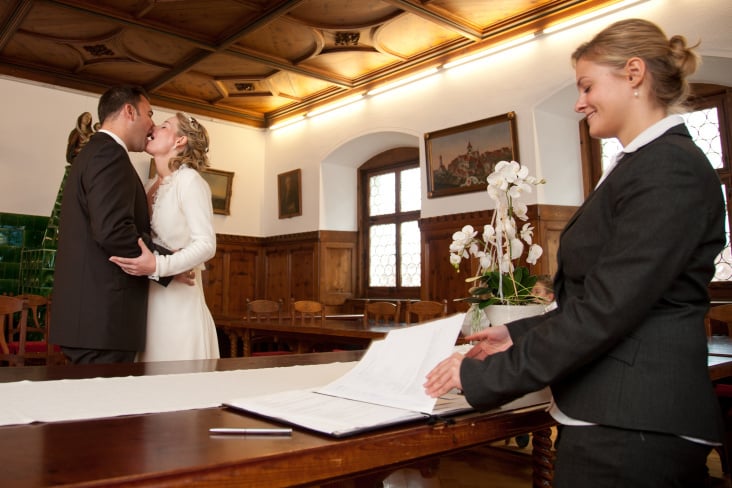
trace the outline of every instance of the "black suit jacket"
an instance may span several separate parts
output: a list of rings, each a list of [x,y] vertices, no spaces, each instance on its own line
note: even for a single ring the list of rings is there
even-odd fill
[[[571,418],[628,429],[653,431],[719,441],[722,433],[721,418],[708,374],[704,317],[708,307],[707,285],[714,273],[713,261],[724,245],[724,205],[718,177],[682,124],[622,159],[604,182],[591,194],[566,227],[561,236],[555,288],[559,309],[542,316],[518,321],[508,325],[515,346],[484,361],[465,359],[461,369],[461,382],[471,404],[490,408],[522,394],[550,384],[557,406]]]
[[[109,261],[110,256],[137,257],[140,253],[137,240],[141,235],[149,245],[150,222],[145,191],[126,151],[106,133],[98,133],[93,136],[74,161],[65,184],[61,208],[59,242],[55,265],[55,274],[52,307],[53,324],[50,341],[59,345],[79,348],[142,351],[145,344],[148,288],[148,278],[127,275],[115,264]]]

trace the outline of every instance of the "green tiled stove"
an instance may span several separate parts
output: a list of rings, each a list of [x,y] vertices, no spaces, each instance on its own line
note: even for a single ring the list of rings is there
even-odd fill
[[[67,164],[51,215],[49,219],[42,239],[40,248],[31,248],[22,250],[21,255],[20,278],[20,285],[21,293],[28,293],[49,296],[53,288],[53,279],[55,259],[59,230],[60,210],[64,186],[71,166]]]

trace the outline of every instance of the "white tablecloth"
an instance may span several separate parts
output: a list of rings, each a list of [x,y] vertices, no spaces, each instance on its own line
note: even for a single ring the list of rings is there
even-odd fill
[[[215,407],[231,399],[295,389],[313,388],[324,385],[336,379],[352,368],[356,362],[258,369],[130,377],[43,381],[25,381],[0,384],[0,426],[38,422],[70,421],[138,414],[165,412]]]

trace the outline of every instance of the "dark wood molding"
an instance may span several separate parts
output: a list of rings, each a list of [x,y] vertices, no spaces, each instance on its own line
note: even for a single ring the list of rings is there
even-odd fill
[[[342,305],[350,298],[367,297],[359,288],[363,268],[359,267],[360,243],[358,231],[316,231],[265,237],[219,235],[217,254],[210,262],[203,282],[209,307],[216,316],[243,316],[246,298],[282,299],[288,308],[292,297],[318,300],[330,306]],[[422,286],[418,289],[409,289],[399,296],[393,289],[370,289],[369,298],[399,299],[448,300],[450,313],[456,311],[453,299],[465,296],[468,288],[464,279],[471,275],[471,263],[464,262],[459,274],[449,262],[449,246],[454,232],[469,224],[478,230],[491,221],[492,209],[424,218],[418,220],[422,239]],[[544,254],[537,265],[531,267],[532,272],[539,274],[552,274],[556,269],[555,257],[561,230],[577,208],[572,206],[550,205],[529,205],[528,210],[529,221],[535,228],[534,240],[544,248]]]

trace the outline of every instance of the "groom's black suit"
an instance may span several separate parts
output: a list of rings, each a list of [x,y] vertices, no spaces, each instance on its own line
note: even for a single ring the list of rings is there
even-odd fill
[[[110,256],[136,257],[141,253],[136,239],[142,236],[149,245],[150,221],[144,188],[123,147],[107,134],[101,132],[94,135],[76,158],[69,173],[64,189],[61,211],[59,244],[56,258],[52,310],[51,342],[63,346],[77,348],[128,351],[142,351],[145,345],[148,290],[149,278],[127,275],[115,264],[109,261]]]

